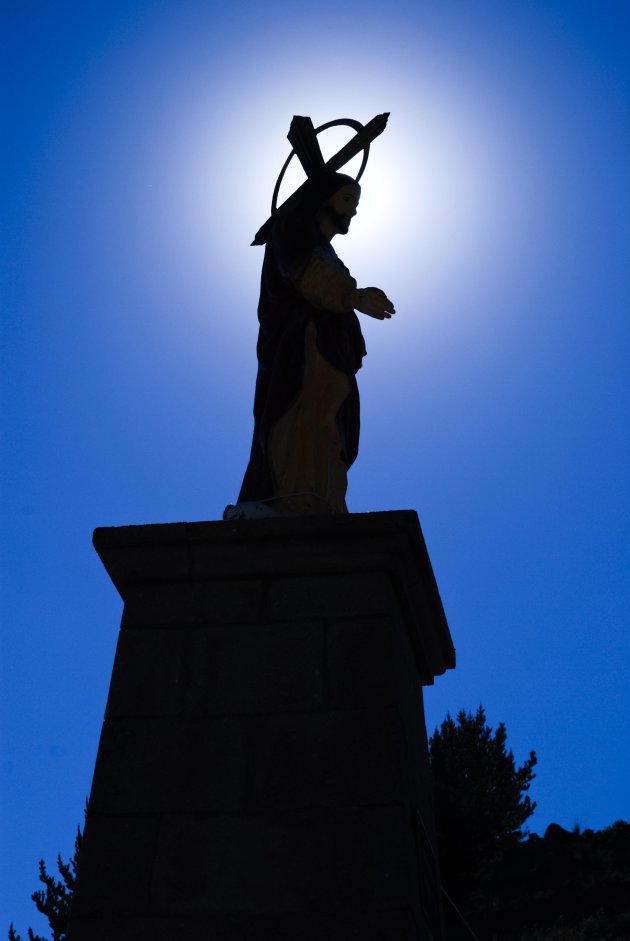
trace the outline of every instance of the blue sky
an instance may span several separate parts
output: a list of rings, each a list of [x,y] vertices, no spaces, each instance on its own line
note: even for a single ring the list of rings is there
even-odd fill
[[[268,213],[275,178],[289,150],[286,134],[293,113],[310,114],[317,125],[343,115],[363,121],[390,110],[389,129],[372,147],[358,217],[336,248],[361,285],[378,284],[394,300],[398,313],[392,322],[363,322],[369,352],[360,376],[363,441],[348,487],[351,512],[414,508],[420,517],[458,653],[458,668],[426,692],[429,731],[450,711],[484,704],[491,725],[504,720],[517,760],[539,753],[532,829],[541,833],[550,821],[600,828],[629,815],[628,667],[630,591],[628,246],[630,241],[630,8],[623,0],[522,2],[518,0],[304,4],[246,2],[218,7],[194,0],[61,3],[5,2],[2,8],[4,118],[2,240],[2,839],[6,871],[0,881],[0,926],[43,927],[30,900],[39,859],[68,853],[89,791],[122,605],[90,544],[95,526],[215,519],[238,492],[250,445],[260,251],[248,245]]]

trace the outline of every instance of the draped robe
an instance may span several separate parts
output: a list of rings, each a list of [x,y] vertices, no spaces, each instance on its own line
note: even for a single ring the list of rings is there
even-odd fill
[[[239,496],[239,502],[266,501],[281,513],[345,512],[346,473],[358,454],[360,411],[356,375],[366,351],[358,319],[346,300],[357,284],[329,244],[324,240],[312,217],[296,213],[275,221],[265,248],[258,313],[260,327],[257,346],[258,368],[254,405],[255,424],[250,458]]]

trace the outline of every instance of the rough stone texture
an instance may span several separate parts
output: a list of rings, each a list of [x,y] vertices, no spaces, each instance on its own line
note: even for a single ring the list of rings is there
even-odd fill
[[[306,577],[295,577],[271,582],[269,589],[269,601],[272,619],[279,620],[304,617],[351,617],[374,614],[389,614],[395,611],[396,603],[392,584],[388,575],[380,572],[372,572],[364,574],[316,574]]]
[[[397,684],[397,672],[395,668],[395,623],[392,617],[358,618],[330,623],[327,634],[327,661],[328,703],[333,708],[371,708],[397,704],[400,693]]]
[[[186,701],[191,710],[218,713],[255,713],[263,711],[310,710],[321,707],[323,694],[322,654],[324,639],[321,623],[297,623],[267,624],[235,628],[212,628],[194,631],[191,637],[189,679]]]
[[[440,903],[421,686],[454,665],[454,652],[416,514],[403,512],[351,516],[165,525],[96,530],[95,545],[125,603],[121,629],[89,805],[84,846],[69,927],[69,941],[157,941],[210,938],[220,941],[426,941],[441,938]]]
[[[258,620],[261,611],[263,582],[250,580],[208,581],[181,580],[135,584],[130,588],[126,597],[123,619],[123,627],[135,628],[167,626],[176,630],[186,625],[209,624],[235,624]]]
[[[111,918],[77,922],[72,937],[74,941],[235,941],[349,941],[416,941],[420,935],[412,912],[408,910],[389,910],[380,912],[322,915],[312,912],[305,914],[258,913],[254,915],[231,916]]]
[[[331,896],[333,879],[327,864],[332,855],[332,832],[318,807],[289,813],[269,814],[263,816],[219,815],[203,818],[184,816],[165,820],[161,830],[155,865],[152,902],[155,910],[176,914],[203,914],[237,912],[282,912],[320,910],[326,907]]]
[[[149,901],[159,822],[157,818],[116,816],[112,817],[90,814],[81,852],[81,884],[74,894],[72,904],[72,917],[91,916],[109,913],[137,915],[146,911]]]
[[[226,717],[213,720],[165,718],[107,720],[103,727],[90,801],[90,811],[100,814],[120,815],[146,813],[153,814],[175,813],[184,806],[191,813],[211,809],[224,810],[242,806],[245,789],[245,766],[247,751],[247,729],[243,719]]]
[[[337,812],[335,830],[337,859],[335,868],[339,902],[345,906],[351,904],[357,910],[399,908],[414,900],[417,892],[417,876],[413,863],[412,842],[409,835],[408,817],[404,806],[389,805],[370,808],[348,808]]]
[[[337,806],[388,803],[396,803],[404,797],[404,767],[401,723],[397,710],[392,710],[330,711],[311,714],[279,715],[261,718],[255,723],[251,758],[253,769],[252,801],[256,806],[275,807],[300,807],[312,804]]]
[[[186,632],[160,629],[120,631],[106,710],[107,718],[142,716],[171,716],[182,712],[188,681],[185,671],[184,654],[189,644]]]

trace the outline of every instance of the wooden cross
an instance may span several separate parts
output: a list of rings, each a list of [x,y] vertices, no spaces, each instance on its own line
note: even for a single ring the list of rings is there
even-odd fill
[[[277,213],[285,213],[298,204],[305,183],[280,206],[276,209],[277,197],[282,179],[292,157],[297,156],[307,176],[307,181],[324,172],[336,172],[362,150],[364,154],[363,161],[356,179],[358,183],[367,162],[371,142],[384,131],[389,115],[389,111],[376,116],[364,126],[351,119],[339,119],[325,124],[316,129],[310,117],[304,116],[294,116],[287,136],[293,148],[282,169],[275,186],[272,201],[272,215],[258,231],[252,245],[264,245],[269,236],[272,221]],[[332,126],[344,125],[352,127],[356,132],[353,138],[325,163],[316,135]]]

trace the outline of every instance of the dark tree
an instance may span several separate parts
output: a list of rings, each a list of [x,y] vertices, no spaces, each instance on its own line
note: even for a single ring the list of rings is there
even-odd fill
[[[526,794],[534,777],[535,753],[520,767],[516,766],[512,752],[506,748],[506,729],[502,722],[493,734],[481,706],[475,714],[460,711],[455,722],[449,715],[429,741],[442,875],[446,895],[444,909],[448,941],[472,941],[473,937],[494,941],[624,941],[630,936],[630,825],[622,820],[602,831],[569,831],[551,823],[543,836],[529,835],[524,825],[536,806]]]
[[[57,866],[61,879],[57,879],[54,875],[48,873],[44,861],[40,859],[39,868],[39,879],[45,888],[34,892],[32,898],[38,910],[47,917],[52,935],[51,941],[65,941],[68,916],[70,902],[75,885],[78,858],[82,842],[82,831],[78,828],[74,846],[74,853],[67,863],[63,862],[59,854],[57,858]],[[11,923],[8,936],[9,941],[23,941]],[[29,927],[28,932],[28,941],[49,941],[41,936],[36,934]]]
[[[455,722],[449,714],[431,738],[429,744],[442,875],[446,890],[462,899],[480,891],[506,851],[528,834],[523,825],[533,812],[536,805],[526,794],[535,775],[536,754],[532,751],[528,760],[519,768],[515,764],[513,753],[506,748],[506,727],[501,722],[494,733],[487,724],[484,709],[480,706],[475,714],[461,710]]]
[[[492,893],[488,893],[486,908],[475,921],[475,930],[480,938],[499,938],[503,941],[626,941],[630,936],[630,824],[618,820],[613,826],[600,831],[574,829],[569,831],[554,823],[549,825],[543,838],[533,835],[513,848],[504,858],[493,882]]]

